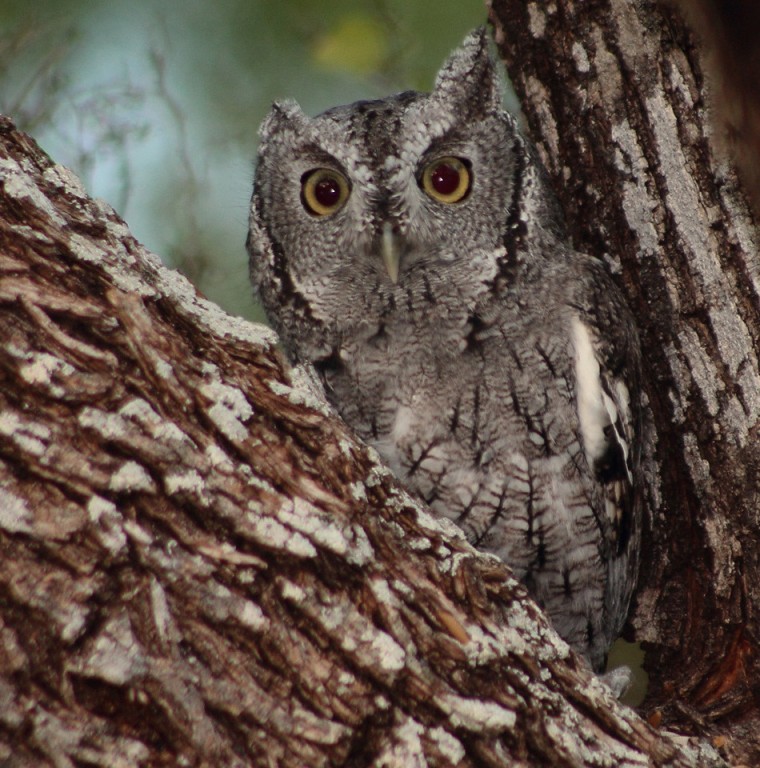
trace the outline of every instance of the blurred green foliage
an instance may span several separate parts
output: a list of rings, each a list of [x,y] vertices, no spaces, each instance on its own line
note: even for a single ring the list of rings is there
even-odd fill
[[[362,75],[368,75],[385,70],[391,43],[389,30],[377,20],[367,15],[348,15],[341,19],[336,27],[317,38],[312,47],[314,62],[325,71],[342,71]]]
[[[78,172],[91,194],[107,199],[128,222],[134,234],[171,265],[183,270],[205,294],[231,312],[257,318],[249,289],[244,245],[257,127],[275,98],[294,97],[309,114],[331,106],[411,88],[428,89],[441,62],[470,29],[486,21],[484,0],[220,0],[216,2],[147,0],[132,4],[108,0],[0,0],[0,110],[30,132],[54,159]]]

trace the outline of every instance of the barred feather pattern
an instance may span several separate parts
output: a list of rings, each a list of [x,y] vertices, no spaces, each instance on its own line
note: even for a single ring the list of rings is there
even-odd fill
[[[637,573],[641,508],[639,499],[641,414],[638,340],[629,311],[601,260],[573,251],[537,155],[502,108],[500,83],[482,29],[472,33],[444,65],[431,94],[411,92],[332,109],[315,118],[306,117],[294,102],[277,103],[262,128],[248,239],[253,284],[293,360],[314,364],[336,409],[359,436],[376,449],[402,481],[435,511],[459,524],[473,545],[503,557],[546,611],[556,630],[598,670],[624,622]],[[309,177],[327,168],[328,195],[310,207]],[[430,169],[439,172],[442,164],[460,186],[430,189]]]

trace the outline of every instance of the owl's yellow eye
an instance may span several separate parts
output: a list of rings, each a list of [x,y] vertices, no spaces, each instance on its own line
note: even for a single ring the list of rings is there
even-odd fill
[[[307,172],[302,178],[301,200],[304,206],[308,212],[318,216],[326,216],[337,212],[345,203],[349,195],[350,189],[347,179],[340,173],[334,170],[325,168],[319,168]]]
[[[465,198],[470,190],[472,177],[467,162],[455,157],[446,156],[433,161],[424,168],[421,180],[422,189],[432,198],[440,202],[450,204],[459,202]]]

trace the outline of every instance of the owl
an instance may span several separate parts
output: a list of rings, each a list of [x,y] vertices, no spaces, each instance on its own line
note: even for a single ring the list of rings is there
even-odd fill
[[[247,244],[252,282],[292,361],[314,366],[334,407],[359,437],[375,448],[407,488],[438,514],[456,522],[474,546],[503,558],[545,611],[559,634],[599,671],[624,622],[637,573],[640,523],[640,440],[639,347],[632,317],[602,261],[573,250],[538,156],[502,105],[502,87],[484,29],[470,34],[439,71],[432,93],[411,92],[335,107],[311,119],[292,101],[276,102],[261,128]]]

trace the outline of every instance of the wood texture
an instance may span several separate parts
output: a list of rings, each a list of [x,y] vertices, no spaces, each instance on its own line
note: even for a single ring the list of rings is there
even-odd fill
[[[299,374],[285,372],[270,331],[225,315],[139,245],[111,209],[86,197],[75,177],[52,162],[6,119],[0,123],[0,524],[0,763],[11,766],[466,766],[543,765],[690,766],[723,764],[710,746],[661,734],[623,705],[572,655],[501,563],[470,548],[453,525],[434,521],[348,433]]]
[[[710,119],[704,56],[675,6],[637,0],[552,1],[492,0],[491,13],[499,46],[521,102],[530,134],[537,143],[569,219],[576,247],[609,258],[630,301],[642,333],[645,377],[653,418],[653,458],[649,492],[652,517],[644,542],[642,575],[632,622],[636,637],[645,643],[651,689],[644,709],[655,720],[692,733],[710,734],[738,760],[760,764],[760,545],[760,264],[756,224]]]

